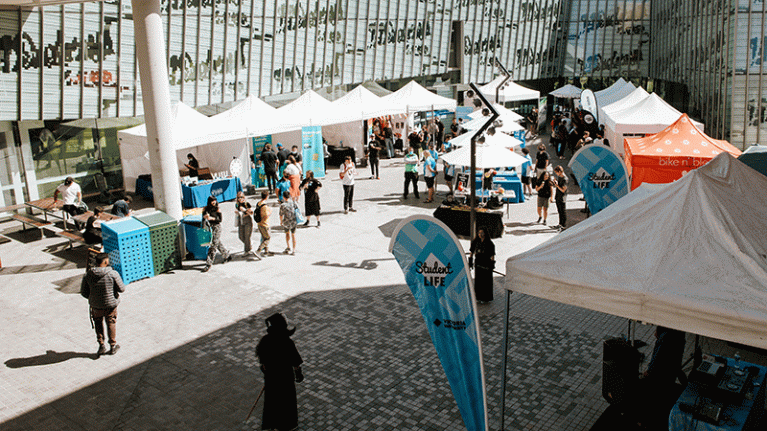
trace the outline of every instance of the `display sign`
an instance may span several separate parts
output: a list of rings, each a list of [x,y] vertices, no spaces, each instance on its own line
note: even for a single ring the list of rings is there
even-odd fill
[[[416,215],[407,218],[400,223],[393,233],[389,248],[399,264],[421,312],[467,429],[471,431],[487,431],[487,404],[481,346],[475,297],[464,251],[457,238],[445,224],[430,216]]]
[[[588,89],[582,91],[580,100],[581,108],[594,116],[594,120],[598,123],[599,119],[598,114],[598,108],[597,101],[595,95],[592,90]]]
[[[302,142],[303,172],[313,171],[315,178],[325,178],[325,169],[324,152],[322,140],[322,128],[319,126],[308,126],[302,128]]]
[[[583,147],[574,154],[569,164],[592,214],[597,213],[622,197],[629,192],[628,174],[624,162],[616,152],[607,146],[595,144],[591,144]]]

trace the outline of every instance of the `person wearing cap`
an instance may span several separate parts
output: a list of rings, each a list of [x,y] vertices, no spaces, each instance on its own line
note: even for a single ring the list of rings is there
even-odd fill
[[[256,356],[260,364],[260,368],[264,376],[264,404],[261,429],[266,430],[292,430],[298,426],[298,413],[295,383],[301,383],[304,378],[301,368],[303,361],[291,337],[295,332],[295,327],[289,329],[286,317],[281,313],[276,313],[265,320],[267,328],[267,334],[262,337],[255,349]]]
[[[74,180],[71,176],[65,179],[64,183],[58,186],[54,192],[53,198],[54,202],[57,202],[59,194],[62,194],[63,206],[63,210],[69,214],[74,216],[79,214],[78,209],[82,201],[82,191],[80,186]]]

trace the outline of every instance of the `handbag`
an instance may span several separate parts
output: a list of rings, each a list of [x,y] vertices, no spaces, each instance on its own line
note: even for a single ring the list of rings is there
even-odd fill
[[[294,204],[294,210],[297,224],[304,224],[306,221],[306,219],[301,212],[298,206]]]

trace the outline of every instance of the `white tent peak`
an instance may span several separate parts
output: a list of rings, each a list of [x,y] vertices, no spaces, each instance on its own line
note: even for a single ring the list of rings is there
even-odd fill
[[[648,194],[643,186],[619,200],[606,209],[541,245],[507,260],[507,289],[641,321],[762,348],[767,347],[767,235],[767,208],[762,204],[767,197],[767,177],[755,175],[751,169],[727,153],[721,153],[705,166],[689,172],[676,182],[659,187],[659,191]],[[635,192],[645,193],[637,199]]]
[[[457,103],[454,99],[447,98],[433,93],[414,81],[410,82],[392,94],[382,97],[382,99],[399,105],[407,108],[408,111],[413,112],[425,111],[441,109],[451,110],[455,110]]]
[[[549,93],[549,95],[560,98],[572,98],[570,99],[580,98],[581,94],[583,90],[571,84],[567,84]]]
[[[538,99],[540,98],[540,94],[537,90],[533,90],[509,80],[499,92],[499,100],[495,100],[497,88],[506,77],[502,75],[499,75],[488,83],[480,87],[479,90],[489,99],[496,102],[507,102],[527,100]]]
[[[362,119],[366,119],[389,115],[401,114],[405,112],[405,108],[390,101],[384,100],[373,93],[361,84],[342,97],[332,102],[334,106],[337,106],[357,112]]]

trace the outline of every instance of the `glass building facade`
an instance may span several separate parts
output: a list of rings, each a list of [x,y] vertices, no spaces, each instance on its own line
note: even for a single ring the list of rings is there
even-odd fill
[[[493,62],[497,58],[518,80],[545,93],[569,81],[598,90],[622,77],[659,92],[669,102],[705,122],[707,132],[740,146],[760,141],[765,117],[763,54],[765,42],[763,0],[600,0],[394,0],[386,2],[367,0],[169,0],[162,3],[171,98],[201,109],[231,104],[251,94],[263,98],[335,86],[347,89],[369,79],[393,87],[414,77],[426,84],[462,84],[489,82],[498,72]],[[71,175],[93,192],[92,174],[102,171],[113,186],[122,183],[116,131],[142,122],[143,107],[134,42],[131,1],[113,0],[39,7],[0,9],[0,151],[3,165],[0,169],[0,206],[48,195],[63,178]]]

